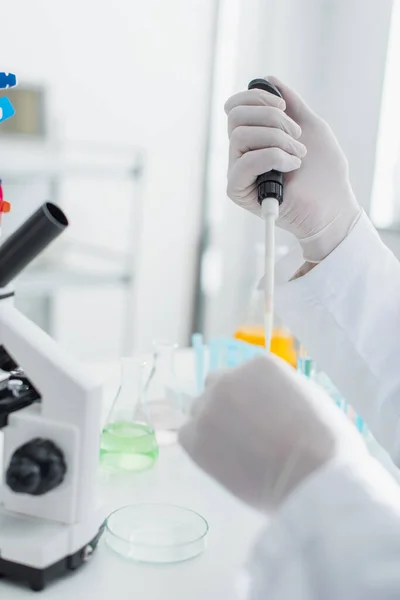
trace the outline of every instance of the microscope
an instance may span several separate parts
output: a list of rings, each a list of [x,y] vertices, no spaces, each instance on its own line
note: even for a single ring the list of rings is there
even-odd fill
[[[99,444],[101,427],[102,387],[92,380],[86,369],[65,352],[55,341],[13,306],[13,289],[10,284],[17,275],[69,225],[61,209],[51,203],[45,203],[14,233],[0,247],[0,428],[4,436],[3,463],[0,467],[2,476],[0,491],[0,577],[23,581],[34,591],[42,591],[49,581],[79,567],[89,559],[96,547],[104,527],[104,513],[96,508],[96,489],[99,458]]]

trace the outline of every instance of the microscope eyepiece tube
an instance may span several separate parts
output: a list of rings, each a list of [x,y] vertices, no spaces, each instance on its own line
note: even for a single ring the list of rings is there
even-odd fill
[[[62,210],[54,204],[46,202],[35,212],[11,235],[10,235],[0,247],[0,288],[4,287],[9,283],[37,256],[55,239],[63,232],[68,225],[68,221]]]

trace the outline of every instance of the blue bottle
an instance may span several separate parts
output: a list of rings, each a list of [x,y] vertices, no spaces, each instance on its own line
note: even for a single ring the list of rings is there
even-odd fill
[[[3,98],[0,98],[0,123],[8,119],[14,115],[15,111],[9,99],[5,97],[1,97]]]

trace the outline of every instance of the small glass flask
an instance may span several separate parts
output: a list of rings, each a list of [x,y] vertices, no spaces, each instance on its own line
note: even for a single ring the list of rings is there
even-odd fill
[[[174,369],[174,363],[175,353],[177,346],[168,342],[154,342],[153,347],[153,363],[151,373],[143,391],[144,401],[143,403],[146,407],[146,411],[153,426],[155,431],[157,441],[159,445],[167,445],[175,443],[177,439],[177,434],[179,429],[183,423],[185,417],[183,403],[183,395],[178,385]]]
[[[102,432],[101,439],[100,458],[102,466],[108,471],[142,471],[152,467],[158,456],[158,446],[153,427],[144,403],[143,391],[149,374],[149,367],[144,361],[133,358],[122,358],[120,362],[121,374],[120,385],[106,424]]]

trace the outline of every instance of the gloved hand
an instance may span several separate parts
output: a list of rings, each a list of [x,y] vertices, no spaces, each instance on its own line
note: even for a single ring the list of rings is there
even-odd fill
[[[259,510],[268,511],[278,508],[283,501],[302,481],[332,460],[356,461],[369,457],[365,445],[355,428],[346,418],[327,395],[317,385],[296,373],[288,364],[271,354],[267,357],[259,357],[241,366],[214,378],[208,383],[205,393],[197,401],[191,420],[181,429],[179,439],[184,449],[199,466],[239,498]]]
[[[276,225],[296,235],[302,247],[304,258],[309,262],[320,262],[347,236],[361,213],[350,184],[347,161],[329,126],[309,108],[295,92],[275,78],[269,76],[268,80],[280,90],[285,102],[273,95],[261,90],[251,90],[236,94],[226,102],[225,109],[228,116],[228,127],[230,142],[227,194],[235,203],[261,216],[260,206],[257,201],[256,176],[273,169],[286,173],[284,180],[284,198]]]

